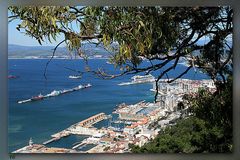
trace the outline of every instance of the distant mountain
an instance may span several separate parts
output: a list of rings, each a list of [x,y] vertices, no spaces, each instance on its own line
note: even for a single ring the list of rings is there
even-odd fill
[[[8,47],[8,58],[49,58],[52,56],[53,50],[55,46],[23,46],[19,45],[9,44]],[[86,44],[82,44],[81,50],[87,55],[90,57],[88,58],[108,58],[110,54],[104,49],[102,45],[99,45],[98,48],[95,44],[85,43]],[[70,53],[66,47],[58,47],[56,51],[55,56],[57,58],[70,58],[72,54],[73,57],[74,55],[74,53]]]
[[[8,47],[8,58],[49,58],[52,56],[53,50],[55,46],[23,46],[19,45],[9,44]],[[100,43],[97,47],[95,44],[89,43],[83,43],[81,49],[89,58],[108,58],[110,55],[110,53],[104,49],[103,45],[101,44]],[[56,52],[55,55],[56,58],[71,58],[71,56],[74,56],[75,57],[74,53],[70,53],[66,47],[59,47]],[[197,42],[200,46],[208,42],[204,40],[199,40],[200,41]],[[119,46],[116,44],[117,43],[113,44],[114,48],[116,48]],[[229,41],[228,44],[231,45],[232,45],[232,41]],[[78,57],[80,56],[76,56],[76,58]]]

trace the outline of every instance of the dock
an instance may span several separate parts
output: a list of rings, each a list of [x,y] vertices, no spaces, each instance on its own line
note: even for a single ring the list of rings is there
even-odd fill
[[[46,141],[42,144],[45,145],[51,143],[51,142],[59,140],[61,138],[53,138],[51,139]]]
[[[92,128],[92,125],[101,121],[107,118],[107,115],[104,113],[99,113],[75,124],[59,132],[52,135],[51,136],[52,138],[43,143],[45,145],[58,140],[64,137],[66,137],[70,135],[89,135],[91,136],[99,133],[99,130],[95,129],[97,128]],[[76,149],[78,146],[79,144],[75,146],[77,146]]]
[[[82,143],[76,145],[71,148],[74,149],[78,148],[82,146],[82,147],[86,145],[87,143],[86,142],[82,142]]]
[[[99,122],[107,118],[107,117],[105,113],[100,113],[96,115],[95,115],[84,120],[78,123],[77,125],[79,125],[83,127],[90,127],[94,124]]]

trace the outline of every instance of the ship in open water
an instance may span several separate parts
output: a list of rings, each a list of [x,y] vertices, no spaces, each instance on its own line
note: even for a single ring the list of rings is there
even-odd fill
[[[86,84],[88,85],[80,85],[76,87],[69,89],[60,90],[58,91],[54,90],[50,93],[45,95],[45,96],[40,93],[38,96],[35,96],[29,99],[18,101],[19,104],[29,102],[41,100],[45,99],[45,98],[57,96],[64,94],[69,93],[83,89],[88,88],[92,86],[91,84]]]

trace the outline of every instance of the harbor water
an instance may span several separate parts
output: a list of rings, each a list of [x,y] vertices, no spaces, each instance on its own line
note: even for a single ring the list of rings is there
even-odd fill
[[[110,115],[119,103],[133,104],[143,100],[151,102],[154,100],[154,93],[149,90],[154,86],[151,84],[143,84],[120,86],[116,84],[123,82],[129,82],[132,75],[124,76],[109,80],[102,79],[91,73],[83,74],[81,79],[69,79],[69,75],[76,75],[77,73],[71,70],[77,70],[84,71],[86,67],[83,60],[54,59],[47,68],[47,79],[44,78],[44,72],[45,66],[48,60],[44,59],[10,59],[8,71],[10,76],[11,75],[19,76],[15,79],[9,79],[9,123],[8,127],[9,137],[9,152],[11,152],[27,145],[30,138],[36,143],[41,144],[51,138],[51,135],[60,131],[68,127],[93,115],[103,112]],[[79,85],[85,85],[89,83],[93,86],[92,87],[55,97],[38,101],[20,104],[16,103],[20,100],[27,99],[40,94],[47,94],[54,90],[61,90],[75,87]],[[101,67],[114,74],[119,73],[118,69],[115,69],[114,66],[106,63],[107,59],[92,59],[88,61],[91,70],[96,70]],[[85,136],[70,136],[49,144],[49,146],[56,147],[62,147],[71,148],[74,143],[82,140]],[[209,77],[199,72],[196,73],[192,70],[182,78],[197,79],[205,79]],[[178,65],[176,69],[168,75],[170,78],[182,72],[187,68],[183,65]],[[95,127],[100,128],[109,125],[109,121],[105,120],[94,125]],[[79,150],[83,150],[92,146],[87,146]],[[117,127],[123,124],[119,124],[114,126]]]

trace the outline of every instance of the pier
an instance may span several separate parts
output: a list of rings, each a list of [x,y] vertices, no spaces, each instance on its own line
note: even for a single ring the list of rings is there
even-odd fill
[[[86,142],[82,142],[82,143],[76,145],[71,148],[74,149],[85,146],[86,145],[88,144]]]
[[[77,125],[84,127],[89,127],[96,123],[97,123],[107,118],[106,114],[104,113],[100,113],[96,115],[95,115],[84,120],[78,123]]]
[[[42,144],[45,145],[51,143],[51,142],[59,140],[61,138],[53,138],[51,139],[46,141]]]
[[[103,120],[107,118],[107,115],[104,113],[100,113],[86,119],[71,126],[59,132],[52,135],[51,134],[52,139],[48,140],[43,143],[45,145],[58,140],[64,137],[66,137],[73,134],[74,135],[90,135],[90,136],[98,134],[99,132],[100,131],[95,128],[91,128],[92,125]]]

